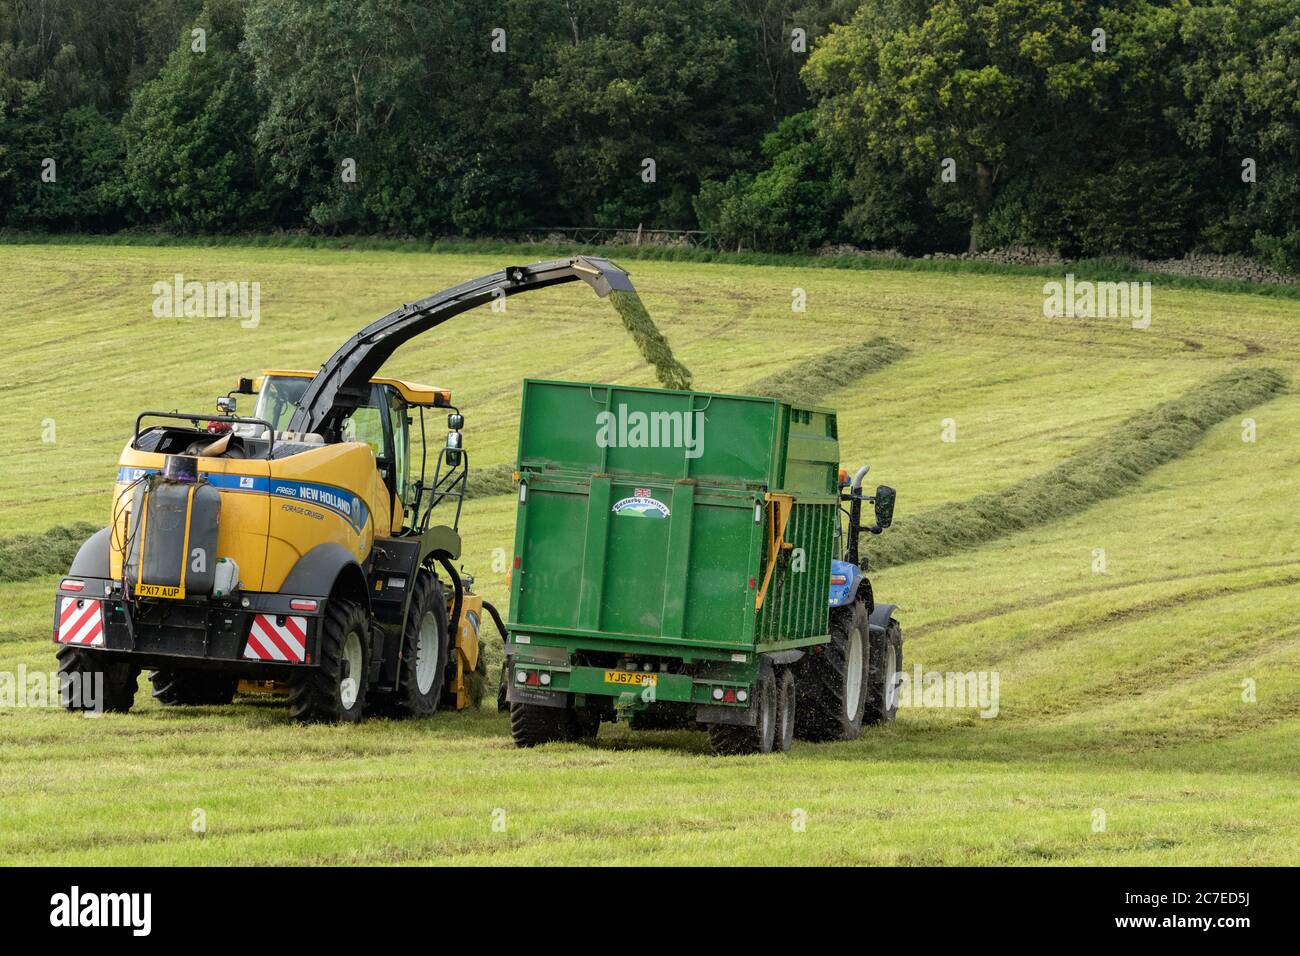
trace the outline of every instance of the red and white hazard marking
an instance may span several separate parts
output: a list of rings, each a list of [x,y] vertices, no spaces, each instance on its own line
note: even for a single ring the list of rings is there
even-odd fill
[[[60,604],[57,641],[61,643],[85,646],[103,646],[105,639],[101,602],[92,600],[63,597]]]
[[[300,663],[306,660],[307,628],[307,618],[298,616],[285,617],[283,625],[277,624],[277,616],[258,614],[254,619],[243,655],[244,659]]]

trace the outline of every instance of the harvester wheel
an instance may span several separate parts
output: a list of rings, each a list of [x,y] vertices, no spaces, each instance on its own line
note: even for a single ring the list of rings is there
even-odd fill
[[[577,717],[570,708],[556,708],[530,704],[510,703],[510,717],[512,737],[517,748],[526,748],[552,742],[573,741],[579,738],[580,732]]]
[[[290,716],[298,722],[355,723],[363,718],[370,658],[370,641],[368,621],[363,610],[352,602],[331,600],[322,619],[319,662],[316,666],[302,669],[292,684],[288,699]]]
[[[397,688],[393,701],[397,716],[427,716],[435,711],[442,696],[449,648],[449,631],[445,590],[433,574],[423,569],[417,573],[403,638]]]
[[[794,674],[789,668],[781,668],[778,673],[776,687],[777,709],[775,740],[775,748],[784,753],[789,751],[793,740],[796,715],[797,689]]]
[[[754,685],[752,707],[755,711],[756,720],[754,726],[742,726],[726,724],[709,724],[709,735],[712,752],[716,755],[768,754],[772,752],[776,743],[778,716],[777,682],[770,674],[759,678]]]
[[[903,669],[902,631],[898,622],[891,618],[884,632],[872,635],[871,642],[868,699],[864,719],[867,724],[889,723],[895,720],[898,706],[898,678]]]
[[[138,686],[138,670],[128,662],[106,660],[104,656],[93,652],[65,646],[57,652],[61,706],[70,711],[97,711],[125,713],[131,709]],[[102,692],[96,678],[102,674]]]
[[[798,681],[798,703],[795,731],[798,738],[813,741],[850,740],[858,738],[868,697],[868,663],[870,655],[869,621],[865,607],[857,600],[851,605],[833,610],[830,619],[831,641],[807,657]]]
[[[167,705],[226,705],[232,702],[238,683],[238,678],[225,675],[218,672],[176,669],[150,670],[149,677],[152,687],[152,696],[161,703]]]

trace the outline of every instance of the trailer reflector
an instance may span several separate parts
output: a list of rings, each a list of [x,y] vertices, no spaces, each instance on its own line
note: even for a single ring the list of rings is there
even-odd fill
[[[66,597],[61,599],[59,623],[56,640],[60,643],[92,647],[103,646],[105,638],[101,603],[98,601]]]
[[[278,623],[275,616],[258,614],[254,618],[243,654],[243,659],[266,661],[301,663],[306,662],[307,628],[307,618],[294,616],[280,618],[284,623]]]

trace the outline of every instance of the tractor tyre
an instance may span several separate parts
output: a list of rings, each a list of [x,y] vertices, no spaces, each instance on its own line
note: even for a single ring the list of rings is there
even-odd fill
[[[138,687],[138,669],[125,661],[111,661],[96,652],[65,646],[57,652],[61,706],[70,711],[80,711],[124,713],[131,709]],[[102,676],[102,692],[97,685],[96,676]]]
[[[165,705],[226,705],[231,703],[238,685],[238,678],[211,671],[202,671],[179,669],[161,669],[148,672],[152,688],[152,697]]]
[[[319,660],[315,666],[301,669],[292,682],[288,698],[289,712],[292,719],[305,723],[359,723],[364,716],[371,650],[369,623],[361,607],[351,602],[331,600],[322,619]]]
[[[871,636],[868,693],[864,721],[867,725],[894,722],[898,707],[898,677],[903,671],[903,641],[901,627],[897,621],[891,618],[885,630]]]
[[[797,689],[794,674],[789,668],[781,668],[778,672],[776,686],[777,712],[775,738],[775,748],[783,753],[789,752],[794,736],[794,730],[797,713]]]
[[[450,644],[446,595],[443,586],[431,572],[421,569],[416,576],[401,647],[397,686],[391,700],[394,716],[405,717],[427,716],[435,712],[443,695]]]
[[[861,602],[856,601],[851,605],[833,609],[830,618],[831,641],[806,658],[797,683],[798,699],[795,727],[796,737],[811,741],[853,740],[859,736],[867,702],[870,647],[868,614]]]
[[[716,755],[770,754],[775,747],[778,716],[777,681],[770,675],[763,675],[754,683],[751,707],[755,710],[756,720],[754,726],[723,724],[709,724],[710,749]]]
[[[516,747],[527,748],[553,742],[569,742],[578,739],[580,732],[576,715],[571,708],[556,708],[532,704],[510,703],[511,734]]]
[[[508,680],[510,669],[510,662],[508,659],[501,664],[499,682],[497,692],[497,712],[509,712],[511,706],[508,702],[507,698],[508,690]]]

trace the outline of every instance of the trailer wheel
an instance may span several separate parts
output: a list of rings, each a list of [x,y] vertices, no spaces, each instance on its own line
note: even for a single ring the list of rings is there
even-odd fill
[[[766,754],[772,752],[776,741],[778,716],[777,683],[770,674],[759,678],[754,685],[752,706],[756,711],[756,720],[753,727],[725,724],[709,724],[709,735],[712,752],[716,755]]]
[[[124,661],[110,661],[95,652],[64,646],[57,654],[61,705],[68,711],[96,711],[124,713],[131,709],[138,687],[138,669]],[[95,679],[97,675],[102,675],[102,699]]]
[[[868,615],[862,604],[856,601],[850,606],[833,609],[830,619],[831,641],[807,658],[798,682],[799,697],[795,733],[799,738],[812,741],[851,740],[859,736],[867,703],[870,644]]]
[[[153,698],[165,705],[226,705],[231,703],[238,685],[238,678],[211,671],[176,669],[161,669],[149,671]]]
[[[903,669],[902,627],[891,617],[885,630],[871,637],[871,661],[868,698],[864,721],[869,724],[889,723],[895,720],[898,706],[898,679]]]
[[[435,711],[443,694],[449,646],[449,630],[445,590],[435,576],[424,568],[417,572],[403,635],[396,690],[392,700],[394,715],[407,717],[426,716]]]
[[[579,728],[576,716],[570,708],[556,708],[532,704],[510,703],[511,737],[518,748],[528,748],[546,743],[574,741],[579,738]]]
[[[797,712],[797,695],[796,682],[793,672],[788,668],[781,668],[778,674],[776,686],[777,709],[775,741],[775,747],[782,753],[789,752],[792,743]]]
[[[290,717],[298,722],[356,723],[363,719],[370,657],[370,636],[366,614],[358,605],[345,601],[330,601],[322,619],[319,661],[317,665],[302,669],[293,681],[288,698]]]

